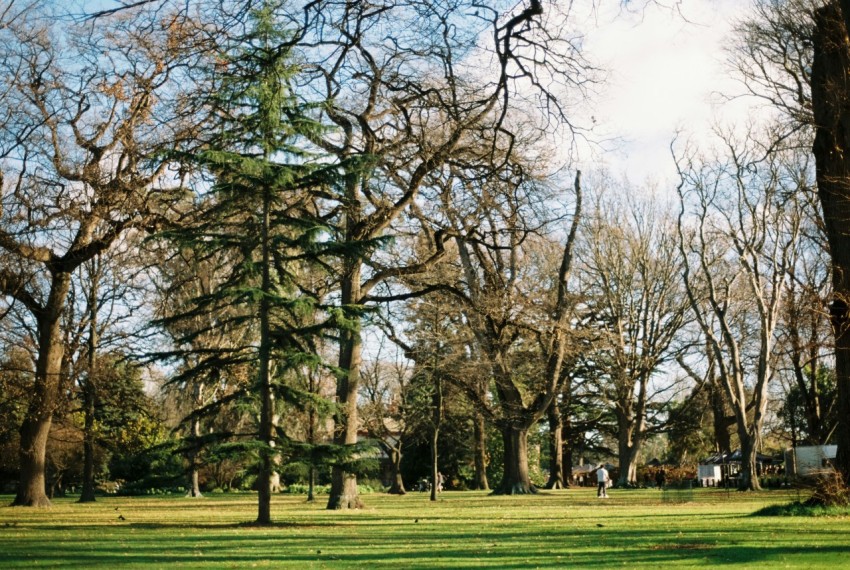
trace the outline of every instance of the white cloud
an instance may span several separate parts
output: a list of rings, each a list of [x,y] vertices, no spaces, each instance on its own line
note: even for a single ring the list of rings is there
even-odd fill
[[[749,4],[742,0],[690,0],[681,4],[682,13],[650,4],[640,13],[624,13],[611,3],[607,12],[601,13],[582,27],[586,30],[585,54],[610,73],[608,81],[594,101],[593,115],[602,138],[617,137],[621,141],[614,152],[606,153],[603,158],[611,170],[626,172],[632,181],[640,183],[647,177],[663,182],[674,174],[668,146],[680,127],[699,140],[701,133],[708,133],[715,116],[724,110],[717,107],[719,91],[731,95],[739,90],[725,65],[726,55],[723,50],[728,41],[735,21],[743,16]],[[582,156],[588,162],[598,160],[599,156]]]

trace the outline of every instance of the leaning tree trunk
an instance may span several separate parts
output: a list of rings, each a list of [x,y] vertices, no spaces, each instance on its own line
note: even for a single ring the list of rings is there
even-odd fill
[[[62,341],[60,324],[61,315],[70,285],[70,274],[60,273],[55,275],[46,305],[38,324],[39,349],[34,380],[28,410],[20,429],[20,446],[19,455],[20,477],[16,496],[12,504],[16,506],[46,507],[51,505],[46,493],[45,477],[46,449],[54,411],[59,393],[64,347]]]
[[[563,423],[557,402],[554,398],[547,411],[549,427],[549,446],[550,456],[549,479],[546,484],[546,489],[560,489],[565,487],[565,481],[563,477],[564,468],[563,455]]]
[[[502,426],[502,431],[504,447],[504,463],[502,480],[492,493],[499,495],[512,495],[537,493],[537,489],[532,483],[530,479],[528,461],[528,428],[508,424]]]
[[[817,10],[814,40],[814,56],[811,75],[812,105],[816,128],[813,150],[816,161],[816,173],[826,235],[832,260],[833,300],[830,309],[835,338],[838,425],[836,429],[837,456],[835,465],[843,475],[846,482],[850,483],[850,336],[848,310],[850,303],[850,187],[850,92],[850,43],[845,22],[850,22],[850,2],[842,0],[843,14],[837,3],[831,2]]]

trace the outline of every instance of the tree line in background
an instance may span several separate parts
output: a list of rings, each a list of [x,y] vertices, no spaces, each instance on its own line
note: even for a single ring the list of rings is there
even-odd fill
[[[258,490],[258,524],[271,523],[271,495],[285,485],[303,485],[311,499],[327,484],[328,509],[360,508],[358,482],[385,456],[391,492],[402,493],[416,480],[430,479],[433,499],[443,473],[452,485],[511,494],[568,486],[574,463],[616,458],[621,486],[638,483],[638,467],[652,454],[678,464],[741,448],[743,489],[758,489],[757,453],[793,445],[838,442],[838,469],[850,475],[847,327],[848,177],[842,147],[850,49],[838,1],[759,0],[751,18],[739,25],[729,58],[750,94],[768,101],[769,117],[749,129],[718,127],[712,149],[673,141],[679,183],[672,190],[638,186],[602,171],[577,174],[556,142],[590,136],[580,118],[599,84],[599,71],[584,57],[569,7],[542,1],[497,4],[439,0],[380,2],[243,0],[149,1],[75,18],[47,2],[0,1],[0,157],[0,267],[2,362],[0,369],[0,428],[4,477],[18,481],[14,505],[47,506],[52,492],[79,484],[82,501],[94,500],[97,480],[121,480],[139,489],[184,486],[193,497],[212,487]]]

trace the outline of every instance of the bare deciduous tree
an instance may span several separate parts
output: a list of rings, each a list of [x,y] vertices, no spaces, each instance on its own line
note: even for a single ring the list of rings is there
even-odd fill
[[[396,226],[417,200],[430,178],[448,163],[470,140],[469,133],[487,132],[491,147],[480,147],[469,155],[492,165],[492,149],[512,145],[513,136],[507,121],[517,98],[547,111],[549,119],[570,125],[558,90],[580,92],[588,76],[576,42],[568,36],[553,14],[556,7],[534,0],[515,5],[486,6],[478,2],[433,2],[323,2],[302,32],[305,57],[312,62],[315,75],[304,85],[323,105],[324,115],[337,129],[328,136],[318,137],[313,142],[336,159],[345,173],[339,196],[339,240],[349,246],[339,266],[340,302],[353,321],[360,318],[363,306],[389,297],[374,294],[378,286],[422,271],[443,255],[444,242],[438,238],[407,263],[383,264],[373,248],[393,234]],[[356,406],[363,347],[358,326],[340,333],[339,368],[345,372],[338,384],[337,444],[355,445],[358,425]],[[328,509],[358,508],[356,476],[338,466],[334,470]]]
[[[146,227],[163,212],[168,193],[161,188],[167,165],[151,160],[175,138],[164,127],[172,116],[165,93],[174,69],[167,43],[170,30],[161,28],[140,34],[134,25],[123,21],[121,32],[75,28],[51,29],[40,22],[19,20],[2,32],[4,49],[1,112],[4,127],[0,148],[2,160],[2,217],[0,221],[0,288],[5,303],[25,307],[37,332],[38,358],[28,411],[21,430],[20,482],[15,505],[44,506],[50,504],[44,492],[44,456],[53,413],[59,403],[64,352],[62,315],[68,299],[73,272],[89,259],[108,249],[117,238],[133,229]]]
[[[751,136],[741,143],[726,135],[723,139],[726,155],[707,161],[687,156],[676,159],[681,179],[678,189],[681,203],[678,230],[681,250],[684,257],[684,281],[693,314],[714,357],[713,363],[733,409],[742,456],[742,489],[759,490],[756,461],[768,400],[768,386],[776,373],[778,327],[786,291],[787,271],[798,246],[801,220],[798,193],[810,182],[805,164],[795,152],[765,154],[765,147]]]
[[[603,366],[610,381],[602,387],[602,393],[613,409],[616,420],[619,463],[619,484],[636,483],[639,454],[646,438],[664,422],[657,405],[660,396],[670,400],[677,384],[673,379],[661,380],[659,376],[666,373],[672,379],[675,373],[669,367],[686,348],[679,338],[690,305],[681,285],[682,261],[675,234],[675,220],[663,214],[663,205],[650,200],[626,199],[618,203],[610,196],[601,195],[597,200],[595,210],[585,217],[580,271],[581,289],[588,296],[604,332],[599,344],[606,355]]]

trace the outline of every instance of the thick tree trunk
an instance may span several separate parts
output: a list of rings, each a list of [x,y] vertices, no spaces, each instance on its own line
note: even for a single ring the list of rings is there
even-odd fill
[[[17,493],[12,505],[17,506],[50,507],[50,502],[46,493],[45,466],[46,449],[48,437],[52,422],[52,414],[45,414],[41,417],[27,417],[20,428],[20,449],[19,453],[20,473],[20,479]]]
[[[739,484],[739,490],[746,491],[755,491],[761,489],[758,477],[757,466],[757,444],[756,437],[745,431],[739,429],[739,437],[741,445],[741,476]]]
[[[528,462],[528,428],[506,425],[502,429],[504,448],[504,463],[502,480],[493,493],[499,495],[509,495],[537,493],[537,489],[530,480]]]
[[[641,438],[638,432],[639,428],[633,418],[625,417],[619,417],[618,448],[619,474],[617,482],[619,486],[624,486],[636,483],[637,475],[637,462],[641,445]]]
[[[361,360],[362,342],[359,326],[355,326],[353,330],[342,331],[340,343],[340,369],[346,374],[338,380],[337,391],[338,410],[335,416],[335,444],[352,446],[357,443],[357,432],[358,422],[357,401]],[[331,487],[327,509],[337,510],[346,509],[358,509],[363,507],[358,495],[356,474],[348,472],[340,465],[334,465],[332,469]],[[341,301],[344,306],[350,304],[359,297],[359,289],[360,273],[358,265],[344,281]]]
[[[639,442],[628,443],[624,444],[621,442],[619,449],[619,470],[618,485],[623,486],[637,483],[637,464],[640,448]]]
[[[334,467],[332,471],[331,488],[332,489],[328,504],[327,509],[332,510],[355,509],[362,508],[363,505],[359,498],[357,487],[357,482],[356,475],[349,473],[338,467]]]
[[[831,308],[835,323],[836,335],[836,363],[838,424],[835,431],[837,447],[836,467],[843,475],[845,484],[850,485],[850,329],[850,318],[848,318],[848,303],[840,302],[836,299]],[[842,287],[845,295],[850,295],[850,274],[844,276]],[[850,271],[850,262],[846,265],[848,273]],[[850,242],[846,245],[850,250]]]
[[[722,453],[731,453],[731,437],[729,431],[730,422],[725,403],[723,388],[717,384],[716,379],[712,379],[710,386],[710,398],[712,414],[714,436],[716,449]]]
[[[400,448],[390,448],[389,453],[391,464],[392,473],[391,474],[392,480],[390,488],[387,493],[391,494],[404,495],[406,492],[401,472],[401,460],[402,456]]]
[[[487,451],[485,421],[483,414],[476,411],[473,418],[474,454],[474,473],[473,477],[472,488],[478,490],[489,490],[489,484],[486,471],[487,465]]]
[[[557,401],[553,400],[547,411],[549,427],[549,449],[550,455],[549,478],[546,484],[546,489],[560,489],[565,487],[565,481],[563,477],[564,466],[563,461],[563,423]]]
[[[39,350],[31,398],[27,413],[20,429],[20,447],[19,454],[20,476],[17,493],[12,504],[16,506],[50,507],[45,484],[46,449],[54,411],[59,392],[64,346],[62,342],[60,322],[70,285],[70,275],[66,273],[57,273],[54,277],[45,310],[41,314],[38,325]]]
[[[850,2],[842,0],[841,7],[833,1],[816,11],[816,27],[814,37],[814,55],[811,78],[813,112],[816,128],[813,150],[816,161],[818,192],[822,207],[825,231],[832,259],[833,299],[830,309],[836,341],[836,375],[838,391],[836,441],[838,448],[836,467],[842,472],[846,482],[850,483],[850,337],[848,313],[850,302],[850,188],[850,94],[850,43],[845,22],[850,22]]]

